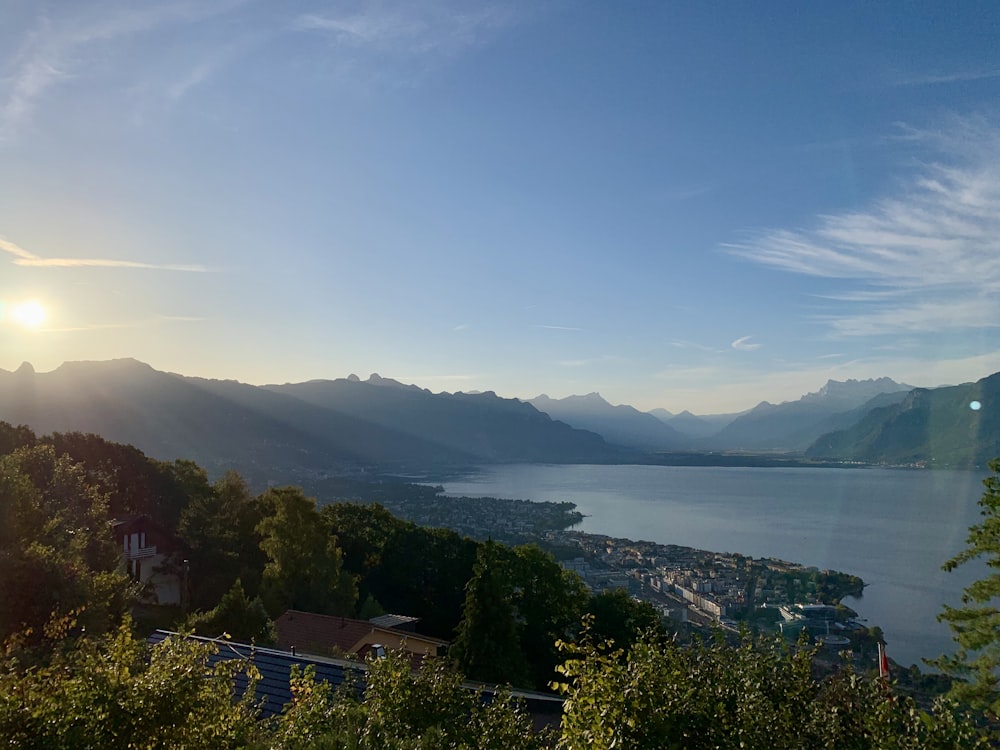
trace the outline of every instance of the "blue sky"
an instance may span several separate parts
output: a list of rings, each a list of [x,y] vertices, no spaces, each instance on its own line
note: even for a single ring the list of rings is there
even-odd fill
[[[44,372],[67,360],[135,357],[168,372],[262,383],[378,373],[435,390],[491,390],[513,397],[600,392],[611,402],[710,413],[793,399],[833,379],[881,377],[927,386],[978,379],[1000,368],[1000,4],[941,3],[295,2],[204,0],[153,3],[5,0],[0,21],[0,368],[13,370],[25,359]]]

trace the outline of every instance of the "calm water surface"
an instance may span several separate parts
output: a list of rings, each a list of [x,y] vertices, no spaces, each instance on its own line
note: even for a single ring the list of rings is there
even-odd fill
[[[869,584],[862,598],[844,601],[872,624],[884,628],[889,656],[906,665],[952,650],[949,629],[935,620],[943,603],[960,604],[961,588],[985,573],[985,564],[974,563],[947,574],[939,568],[944,561],[964,548],[969,526],[980,521],[978,505],[985,472],[864,469],[510,465],[484,468],[480,473],[443,484],[447,494],[574,502],[586,517],[578,528],[587,532],[780,559],[853,573]]]

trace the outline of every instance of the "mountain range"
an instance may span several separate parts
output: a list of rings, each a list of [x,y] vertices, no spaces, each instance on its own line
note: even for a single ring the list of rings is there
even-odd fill
[[[29,426],[38,433],[81,431],[97,433],[112,441],[128,443],[159,459],[191,458],[215,473],[232,466],[252,477],[287,476],[289,470],[332,471],[370,465],[402,471],[496,462],[577,462],[613,460],[619,454],[597,434],[571,428],[516,399],[503,399],[493,394],[438,394],[389,382],[375,376],[368,381],[349,379],[264,387],[164,373],[133,359],[99,362],[69,362],[48,373],[37,373],[27,363],[14,372],[0,372],[0,420]]]
[[[0,371],[0,420],[29,426],[38,433],[91,431],[113,441],[132,444],[156,459],[191,458],[217,474],[232,466],[256,481],[300,481],[302,477],[361,471],[369,467],[401,473],[435,471],[495,462],[556,463],[656,462],[659,454],[686,452],[781,452],[804,456],[806,460],[946,466],[980,466],[1000,452],[1000,421],[991,407],[1000,397],[1000,373],[969,385],[917,390],[889,379],[833,381],[797,400],[778,404],[763,402],[745,413],[705,415],[644,412],[627,405],[612,405],[596,393],[557,399],[542,395],[528,401],[498,397],[495,393],[437,393],[376,375],[261,386],[161,372],[134,359],[99,362],[68,362],[49,373],[37,373],[27,362],[14,372]]]
[[[806,452],[807,456],[870,463],[883,463],[965,468],[985,466],[988,461],[1000,455],[1000,414],[995,407],[1000,401],[1000,372],[973,383],[933,389],[916,388],[910,391],[898,402],[869,410],[854,424],[844,429],[822,436]]]

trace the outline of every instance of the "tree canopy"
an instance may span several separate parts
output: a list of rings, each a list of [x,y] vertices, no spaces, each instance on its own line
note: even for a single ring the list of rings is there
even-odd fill
[[[970,528],[966,549],[945,563],[944,569],[949,571],[971,560],[984,557],[990,573],[965,588],[961,607],[945,606],[939,619],[949,624],[958,650],[952,655],[944,655],[929,663],[956,679],[951,690],[952,697],[977,707],[988,709],[995,715],[1000,715],[1000,589],[1000,459],[993,459],[989,465],[991,474],[983,480],[985,489],[979,503],[983,520]]]

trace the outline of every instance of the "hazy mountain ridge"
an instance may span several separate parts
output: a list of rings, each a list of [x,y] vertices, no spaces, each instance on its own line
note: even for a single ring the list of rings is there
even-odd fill
[[[908,392],[900,402],[871,410],[851,427],[821,436],[807,450],[807,456],[862,462],[963,468],[982,467],[991,459],[1000,455],[1000,414],[995,407],[1000,401],[1000,373],[996,373],[973,383],[930,389],[918,388]]]
[[[776,405],[764,402],[744,414],[698,416],[685,411],[669,419],[705,431],[729,421],[710,438],[680,432],[653,415],[626,405],[613,406],[596,393],[555,400],[542,395],[528,402],[498,397],[494,392],[437,393],[376,375],[263,386],[164,373],[134,359],[100,362],[68,362],[49,373],[37,373],[26,363],[13,372],[0,370],[0,420],[27,425],[39,433],[80,431],[97,433],[110,440],[134,445],[157,459],[192,458],[216,473],[231,466],[258,478],[275,476],[286,482],[298,472],[335,472],[373,465],[386,470],[429,470],[498,462],[553,463],[656,462],[704,450],[727,453],[781,451],[806,454],[812,460],[945,466],[979,466],[1000,453],[1000,418],[990,405],[1000,402],[1000,372],[970,385],[915,390],[887,379],[833,382],[797,400]]]
[[[428,400],[427,429],[411,433],[404,418],[392,423],[311,403],[276,387],[265,388],[232,381],[210,380],[161,372],[136,360],[114,360],[106,362],[69,362],[49,373],[36,373],[29,366],[12,373],[0,373],[0,420],[27,425],[39,433],[80,431],[97,433],[110,440],[131,444],[158,459],[191,458],[213,470],[233,466],[256,476],[267,467],[334,470],[350,466],[427,467],[505,461],[567,461],[608,460],[612,454],[599,436],[567,427],[515,400],[500,399],[494,395],[437,397],[417,387],[391,388],[381,384],[342,382],[397,399],[389,410],[404,416],[406,410],[399,397]],[[477,424],[474,435],[469,429],[457,436],[449,432],[449,420],[441,416],[452,402],[466,410],[465,425]]]
[[[862,416],[866,404],[873,399],[886,398],[885,394],[897,394],[900,400],[913,386],[898,383],[888,378],[866,380],[828,381],[819,391],[807,394],[797,400],[775,405],[765,401],[737,418],[717,433],[706,440],[705,446],[717,449],[803,451],[833,425],[840,426],[852,423]]]
[[[612,405],[595,392],[585,395],[575,395],[555,400],[543,394],[531,399],[526,402],[555,419],[560,420],[574,427],[595,432],[601,435],[611,444],[647,450],[668,450],[688,447],[688,438],[658,418],[627,405]]]
[[[575,429],[516,399],[504,399],[491,392],[468,394],[433,393],[415,386],[387,387],[386,379],[374,375],[366,381],[346,379],[309,381],[305,383],[263,386],[268,391],[288,395],[314,406],[365,419],[375,424],[471,454],[485,461],[605,460],[611,453],[600,435]]]

